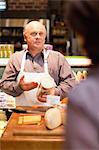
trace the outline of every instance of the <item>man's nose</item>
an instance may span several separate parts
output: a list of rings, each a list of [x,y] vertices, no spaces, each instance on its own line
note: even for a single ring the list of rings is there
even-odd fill
[[[38,33],[37,32],[36,37],[40,37],[40,33]]]

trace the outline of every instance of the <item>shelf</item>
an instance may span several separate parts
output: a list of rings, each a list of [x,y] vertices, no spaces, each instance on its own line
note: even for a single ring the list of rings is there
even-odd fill
[[[10,36],[5,35],[1,35],[0,38],[18,38],[16,37],[21,38],[23,38],[23,35],[8,35]]]
[[[57,46],[55,45],[61,45],[65,46],[66,44],[66,42],[62,43],[64,42],[55,42],[57,43],[53,42],[53,45]]]
[[[0,66],[6,66],[8,64],[9,58],[0,58]]]
[[[62,37],[66,36],[66,32],[65,34],[52,34],[53,37]]]
[[[52,28],[51,29],[51,43],[52,43],[55,50],[58,51],[59,51],[65,55],[67,53],[64,53],[64,49],[66,49],[66,42],[68,38],[67,34],[68,36],[68,30],[65,25],[63,21],[57,21],[56,19],[56,21]]]
[[[23,35],[23,27],[0,27],[0,42],[5,43],[16,43],[16,41],[18,41],[22,43],[23,43],[24,40]]]
[[[90,65],[91,64],[91,60],[84,56],[65,56],[66,59],[71,66],[80,67],[86,67]]]
[[[77,67],[75,66],[80,67],[81,66],[86,67],[90,65],[91,64],[91,60],[86,57],[82,56],[65,56],[66,59],[71,66],[73,66]],[[9,60],[9,58],[0,58],[0,66],[6,66]]]

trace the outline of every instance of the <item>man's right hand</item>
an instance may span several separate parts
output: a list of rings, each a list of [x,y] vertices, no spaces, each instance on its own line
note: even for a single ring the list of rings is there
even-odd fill
[[[24,79],[24,75],[23,75],[20,80],[19,83],[19,85],[21,88],[22,89],[25,91],[28,91],[37,87],[38,85],[38,83],[36,82],[31,82],[25,83]]]

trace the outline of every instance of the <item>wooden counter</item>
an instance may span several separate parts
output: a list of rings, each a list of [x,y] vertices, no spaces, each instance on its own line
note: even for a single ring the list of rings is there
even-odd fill
[[[8,122],[7,128],[6,128],[4,133],[2,137],[1,138],[1,150],[62,150],[63,143],[64,141],[64,127],[62,125],[59,127],[53,130],[48,130],[45,126],[44,122],[44,118],[42,116],[42,120],[41,124],[37,125],[26,125],[22,124],[20,125],[18,124],[18,120],[20,115],[27,115],[25,114],[13,113]],[[32,113],[31,115],[33,115]]]

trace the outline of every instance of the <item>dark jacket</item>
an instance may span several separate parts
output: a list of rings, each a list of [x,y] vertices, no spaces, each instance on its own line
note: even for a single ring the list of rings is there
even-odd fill
[[[97,68],[91,68],[93,69],[89,72],[89,76],[86,81],[81,81],[81,83],[73,88],[70,93],[69,96],[69,100],[70,100],[68,108],[68,113],[67,124],[65,133],[65,150],[99,150],[99,66],[95,67]]]

